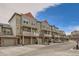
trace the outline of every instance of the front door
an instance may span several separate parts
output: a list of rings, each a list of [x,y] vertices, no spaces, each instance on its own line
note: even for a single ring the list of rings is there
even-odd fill
[[[20,44],[20,39],[17,39],[17,44]]]

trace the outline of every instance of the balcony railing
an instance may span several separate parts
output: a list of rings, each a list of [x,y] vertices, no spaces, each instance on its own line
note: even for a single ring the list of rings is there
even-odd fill
[[[26,36],[30,36],[31,34],[31,32],[29,32],[23,31],[23,35]]]
[[[43,36],[48,37],[52,37],[52,35],[50,34],[41,34],[36,32],[32,33],[34,32],[29,32],[23,31],[23,35],[26,36]]]
[[[50,34],[44,34],[44,36],[48,37],[52,37],[52,35]]]
[[[26,36],[39,36],[39,33],[28,32],[24,31],[23,30],[23,35]]]
[[[1,33],[0,31],[0,36],[3,35],[2,31]]]
[[[39,33],[33,33],[32,31],[31,36],[39,36]]]

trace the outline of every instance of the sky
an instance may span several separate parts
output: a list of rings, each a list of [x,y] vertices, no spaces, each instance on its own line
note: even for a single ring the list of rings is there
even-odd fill
[[[42,4],[44,3],[35,3],[37,4],[33,3],[0,3],[0,23],[8,23],[8,21],[13,14],[13,13],[17,12],[15,13],[26,13],[30,12],[35,16],[37,12],[43,10],[43,9],[48,7],[51,6],[55,6],[57,4],[53,3],[49,3],[45,4],[46,3]]]
[[[50,7],[43,9],[45,10],[39,11],[36,15],[36,17],[40,20],[42,20],[47,19],[49,23],[50,24],[55,25],[66,32],[67,35],[71,33],[69,32],[71,32],[75,30],[79,30],[79,4],[75,3],[76,4],[72,3],[67,3],[63,4],[60,4],[53,7],[54,6],[48,6]]]
[[[48,22],[49,24],[57,26],[58,28],[65,31],[67,35],[68,34],[71,34],[69,33],[75,30],[79,30],[79,4],[75,3],[76,4],[72,3],[64,3],[66,4],[58,3],[0,3],[0,23],[8,23],[8,21],[13,14],[14,12],[21,13],[26,13],[31,12],[37,19],[41,21],[44,20],[48,20]]]

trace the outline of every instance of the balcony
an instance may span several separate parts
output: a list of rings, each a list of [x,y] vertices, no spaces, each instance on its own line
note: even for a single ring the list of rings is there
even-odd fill
[[[39,36],[39,33],[31,33],[31,36]]]
[[[31,25],[32,28],[37,28],[37,25]]]
[[[36,28],[37,28],[37,25],[25,24],[20,25],[24,27]]]
[[[4,35],[2,34],[4,33],[0,32],[0,36]]]
[[[52,37],[52,35],[50,34],[44,34],[45,37]]]
[[[31,32],[23,31],[23,35],[26,36],[39,36],[39,33],[35,33]]]
[[[23,35],[26,36],[31,36],[31,32],[23,31]]]
[[[54,35],[54,37],[60,38],[60,36],[58,35]]]

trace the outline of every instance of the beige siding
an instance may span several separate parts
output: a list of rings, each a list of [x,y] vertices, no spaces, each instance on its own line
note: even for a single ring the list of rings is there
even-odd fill
[[[2,35],[2,27],[0,25],[0,35]]]
[[[16,35],[20,35],[21,33],[21,16],[17,15],[16,16]]]
[[[22,16],[22,25],[25,26],[31,27],[31,26],[30,19],[29,21],[26,17]],[[24,23],[24,21],[28,22],[28,24]]]
[[[13,35],[16,35],[16,17],[14,16],[13,18],[9,23],[11,27],[12,27]]]
[[[39,34],[41,29],[40,27],[42,25],[39,23],[37,23],[37,27]]]

